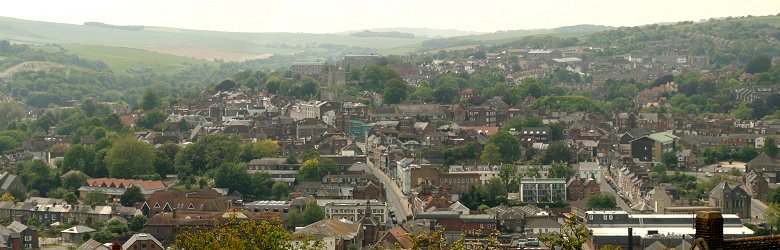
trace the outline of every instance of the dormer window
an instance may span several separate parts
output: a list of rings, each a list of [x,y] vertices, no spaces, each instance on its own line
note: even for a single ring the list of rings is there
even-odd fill
[[[158,201],[156,204],[155,202],[154,208],[160,208],[160,205]]]
[[[194,206],[191,202],[188,207],[188,209],[194,209]]]

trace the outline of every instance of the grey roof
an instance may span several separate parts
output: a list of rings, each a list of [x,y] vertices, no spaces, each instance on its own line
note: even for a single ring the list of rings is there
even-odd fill
[[[6,227],[10,230],[14,232],[20,233],[29,228],[29,227],[17,221],[15,221]]]
[[[109,248],[103,245],[103,244],[92,239],[90,239],[83,244],[79,246],[76,250],[109,250]]]
[[[554,219],[550,217],[527,217],[526,219],[526,223],[525,228],[560,228],[563,226],[559,223]]]
[[[95,232],[96,230],[89,227],[80,225],[77,225],[72,227],[61,231],[61,233],[65,233],[78,234],[84,233]]]
[[[6,190],[10,187],[13,182],[17,177],[16,175],[12,174],[9,172],[5,172],[0,175],[0,189]]]
[[[138,233],[140,234],[135,234],[122,245],[122,249],[125,250],[130,249],[130,248],[134,242],[138,241],[146,241],[151,240],[161,249],[165,249],[160,241],[148,234],[144,233]]]

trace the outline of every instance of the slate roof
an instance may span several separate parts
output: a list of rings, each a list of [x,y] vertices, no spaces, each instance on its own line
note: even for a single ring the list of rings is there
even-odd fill
[[[79,234],[84,233],[95,232],[96,230],[86,226],[78,225],[61,231],[61,233],[66,233]]]
[[[307,226],[293,233],[296,236],[303,236],[310,235],[322,237],[321,236],[339,238],[345,240],[351,240],[355,238],[359,232],[360,224],[350,222],[345,220],[324,219]]]
[[[103,244],[92,239],[90,239],[83,244],[79,246],[76,250],[108,250],[109,248],[104,246]]]
[[[138,233],[140,234],[135,234],[122,245],[122,249],[125,250],[130,249],[131,246],[137,241],[146,241],[150,240],[154,242],[160,249],[165,249],[160,241],[153,237],[152,235],[144,233]]]

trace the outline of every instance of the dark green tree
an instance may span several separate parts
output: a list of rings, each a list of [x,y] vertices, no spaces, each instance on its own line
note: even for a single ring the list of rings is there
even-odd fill
[[[588,199],[587,206],[588,210],[609,210],[617,208],[616,197],[610,194],[605,194],[603,193],[592,196]]]
[[[317,201],[313,201],[308,204],[307,205],[302,214],[303,214],[304,223],[306,223],[306,225],[319,221],[325,218],[325,214],[316,202]]]
[[[750,60],[745,66],[745,72],[753,74],[770,71],[769,70],[772,66],[771,62],[771,58],[765,55],[761,55],[751,58]]]
[[[553,162],[561,162],[570,163],[572,158],[572,154],[568,147],[561,141],[555,141],[550,144],[544,153],[542,159],[542,164],[550,164]]]
[[[128,223],[128,227],[130,231],[135,232],[143,232],[144,227],[148,219],[146,216],[142,215],[136,215],[131,218]]]
[[[272,192],[276,200],[284,200],[289,194],[289,192],[287,184],[283,182],[277,182],[273,184],[272,188]]]
[[[520,150],[520,146],[518,142],[509,132],[505,131],[499,131],[499,132],[491,136],[488,140],[486,145],[492,143],[499,147],[500,154],[502,163],[513,163],[520,159],[521,154]]]
[[[63,164],[66,169],[76,169],[88,175],[93,174],[93,165],[95,156],[95,152],[92,148],[86,147],[80,144],[78,144],[70,147],[64,156]]]
[[[106,205],[106,198],[105,193],[98,191],[89,191],[86,195],[86,196],[84,200],[84,204],[89,205]]]
[[[148,175],[156,173],[153,165],[155,148],[151,145],[128,137],[114,143],[113,147],[107,152],[105,160],[110,176],[116,178],[132,178],[139,175]]]
[[[124,194],[120,197],[120,202],[123,206],[127,207],[131,207],[135,205],[137,203],[145,201],[144,195],[142,193],[139,187],[135,186],[133,186],[129,188],[128,187]]]
[[[150,88],[148,88],[144,93],[144,94],[139,104],[139,107],[144,110],[151,110],[159,108],[161,106],[161,102],[160,98],[158,94],[154,89]]]
[[[391,79],[384,85],[383,100],[385,104],[395,104],[400,102],[406,99],[408,94],[408,88],[407,84],[402,81],[398,79]]]
[[[765,143],[763,147],[763,151],[769,156],[775,158],[778,154],[778,149],[777,144],[772,136],[767,136],[765,139]]]
[[[568,179],[574,175],[575,171],[570,167],[569,167],[567,163],[559,162],[553,162],[548,173],[548,178],[563,178]]]

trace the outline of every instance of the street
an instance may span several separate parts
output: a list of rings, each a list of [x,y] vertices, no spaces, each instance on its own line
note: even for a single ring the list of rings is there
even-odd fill
[[[400,188],[395,182],[393,182],[389,176],[374,166],[373,163],[366,158],[366,162],[369,167],[370,174],[372,174],[382,182],[385,188],[386,192],[386,198],[389,206],[395,213],[399,223],[403,222],[413,214],[407,198],[402,192]]]
[[[755,225],[756,224],[767,221],[764,215],[764,212],[767,207],[767,205],[761,201],[757,199],[752,199],[751,202],[751,217],[752,217],[750,221],[753,221]]]
[[[603,178],[603,179],[599,185],[602,193],[607,193],[611,194],[616,198],[617,204],[621,209],[630,213],[632,211],[629,205],[624,202],[621,198],[613,188],[607,183],[606,178]]]

